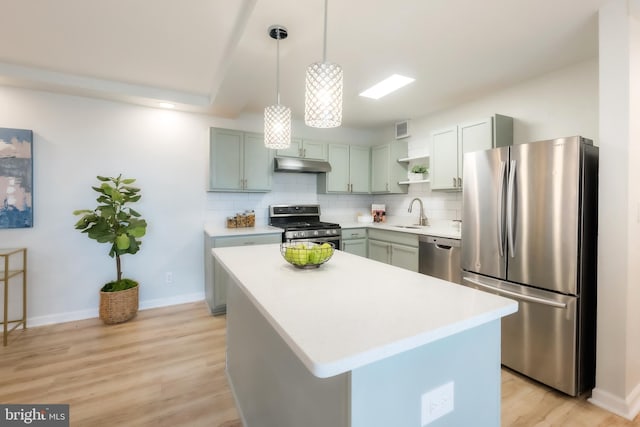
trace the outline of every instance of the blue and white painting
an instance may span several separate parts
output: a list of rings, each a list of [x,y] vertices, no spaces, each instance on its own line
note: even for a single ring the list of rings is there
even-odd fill
[[[0,128],[0,229],[33,227],[33,196],[32,191],[33,175],[32,152],[32,130]]]

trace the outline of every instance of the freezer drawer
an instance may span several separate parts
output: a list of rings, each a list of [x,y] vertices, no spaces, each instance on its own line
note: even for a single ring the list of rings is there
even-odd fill
[[[460,240],[429,236],[420,236],[419,241],[419,272],[428,275],[460,284],[461,280],[460,247]]]
[[[520,307],[516,313],[502,318],[502,364],[547,385],[573,396],[578,394],[588,387],[592,387],[590,368],[586,366],[580,366],[578,355],[579,342],[578,335],[578,297],[559,294],[519,285],[463,271],[463,285],[509,298],[518,301]]]

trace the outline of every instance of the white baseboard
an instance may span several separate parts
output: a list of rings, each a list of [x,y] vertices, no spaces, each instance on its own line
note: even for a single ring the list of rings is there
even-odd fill
[[[168,306],[199,301],[204,300],[205,297],[204,292],[198,292],[196,293],[179,295],[166,298],[161,298],[143,301],[140,301],[140,310],[143,310]]]
[[[90,309],[43,316],[39,316],[27,319],[27,327],[34,327],[68,322],[93,318],[98,318],[98,308]],[[196,293],[179,295],[166,298],[162,298],[140,301],[139,306],[140,310],[163,307],[180,304],[204,300],[204,292],[198,292]]]
[[[611,393],[597,388],[593,389],[591,398],[588,399],[589,402],[604,409],[621,416],[629,420],[633,420],[640,412],[640,384],[638,384],[628,396],[624,399],[614,395]]]
[[[51,315],[39,316],[33,318],[29,317],[27,319],[27,327],[34,327],[68,322],[93,318],[98,317],[98,307],[94,309],[83,310],[77,311],[60,313]]]

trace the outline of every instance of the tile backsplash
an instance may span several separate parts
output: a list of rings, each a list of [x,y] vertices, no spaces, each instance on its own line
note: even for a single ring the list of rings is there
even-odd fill
[[[368,213],[372,203],[385,203],[388,216],[404,216],[409,217],[417,215],[417,211],[407,212],[411,200],[416,197],[423,200],[427,217],[436,220],[461,219],[461,193],[432,192],[428,184],[411,184],[408,194],[394,195],[351,195],[317,194],[317,174],[297,173],[273,173],[272,192],[266,193],[207,192],[205,223],[224,228],[226,217],[248,210],[254,210],[256,214],[256,225],[261,226],[268,224],[268,206],[274,204],[294,204],[317,203],[321,204],[322,219],[344,221],[355,220],[358,213]]]

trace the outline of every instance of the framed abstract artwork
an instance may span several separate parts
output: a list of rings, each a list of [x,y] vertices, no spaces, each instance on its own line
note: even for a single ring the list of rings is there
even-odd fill
[[[31,130],[0,128],[0,229],[15,228],[25,228],[33,226],[33,195],[32,191],[33,177],[33,160],[32,146],[33,134]]]

